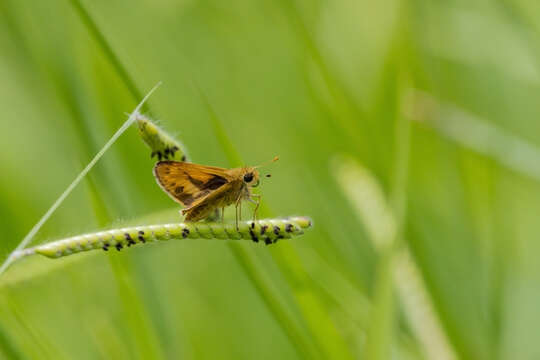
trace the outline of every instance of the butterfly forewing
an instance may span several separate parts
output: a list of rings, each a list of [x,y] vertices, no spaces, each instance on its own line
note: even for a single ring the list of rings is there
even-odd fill
[[[187,207],[192,206],[198,200],[202,199],[232,180],[227,173],[228,169],[182,162],[170,161],[159,161],[154,168],[154,174],[158,183],[167,194],[176,201]]]

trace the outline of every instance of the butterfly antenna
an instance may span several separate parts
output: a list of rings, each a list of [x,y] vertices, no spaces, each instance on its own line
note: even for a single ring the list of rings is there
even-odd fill
[[[254,167],[255,168],[259,168],[270,164],[277,161],[278,159],[279,161],[279,156],[275,156],[272,160],[269,161]]]

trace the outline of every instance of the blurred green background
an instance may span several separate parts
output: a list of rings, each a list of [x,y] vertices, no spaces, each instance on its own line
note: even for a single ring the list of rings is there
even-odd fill
[[[96,252],[55,260],[38,257],[14,264],[0,279],[0,356],[11,359],[179,358],[192,359],[539,359],[540,225],[540,100],[540,3],[531,0],[471,1],[384,0],[379,2],[335,0],[240,0],[28,1],[0,0],[0,223],[1,227],[0,256],[4,260],[52,203],[122,123],[144,94],[160,80],[164,83],[149,100],[148,113],[186,144],[194,163],[230,167],[230,153],[213,121],[218,119],[235,150],[247,164],[258,164],[280,154],[280,161],[267,170],[274,176],[260,186],[267,216],[309,215],[316,225],[303,236],[268,247],[246,242],[232,244],[222,241],[172,241],[153,246],[138,246],[119,252]],[[34,244],[108,227],[179,220],[178,208],[156,185],[151,172],[154,161],[132,127],[116,143],[39,232]],[[391,244],[376,245],[379,232]],[[372,210],[385,205],[390,214]],[[385,198],[376,197],[379,186]]]

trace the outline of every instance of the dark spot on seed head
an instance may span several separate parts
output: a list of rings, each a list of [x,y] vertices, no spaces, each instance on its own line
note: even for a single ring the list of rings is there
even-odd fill
[[[190,232],[188,228],[184,228],[182,231],[182,237],[185,238],[189,235]]]
[[[102,247],[104,251],[108,251],[109,244],[104,244],[103,247]]]
[[[251,228],[250,227],[249,231],[251,238],[254,242],[259,242],[259,240],[257,236],[255,234]]]
[[[131,237],[129,233],[125,233],[124,235],[126,240],[127,240],[127,246],[130,247],[131,245],[135,245],[136,244],[134,240]]]
[[[168,157],[169,151],[170,151],[169,148],[165,148],[164,152],[164,156],[167,157]]]
[[[268,227],[267,225],[263,225],[262,227],[261,225],[261,230],[260,234],[263,235],[266,231]]]
[[[274,226],[273,229],[275,235],[279,235],[280,231],[280,228],[278,226]]]
[[[255,222],[252,222],[251,224],[251,228],[254,229],[255,227]]]
[[[291,232],[293,231],[294,226],[292,224],[288,223],[287,225],[286,223],[285,231],[290,233]]]
[[[265,240],[265,244],[268,245],[272,244],[272,242],[270,238],[266,237]]]
[[[273,175],[270,174],[266,174],[266,177],[269,178]]]
[[[123,246],[121,243],[117,243],[115,246],[118,252],[119,251],[123,248]]]
[[[140,242],[144,243],[147,241],[145,240],[143,235],[145,234],[144,231],[140,230],[138,233],[138,237],[139,241],[142,241]]]
[[[187,159],[185,155],[183,155],[181,159],[182,162],[183,160],[183,162],[187,160],[185,159]]]

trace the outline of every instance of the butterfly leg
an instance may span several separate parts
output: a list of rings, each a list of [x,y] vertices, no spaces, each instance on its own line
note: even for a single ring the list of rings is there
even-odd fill
[[[257,212],[260,205],[261,197],[261,195],[257,194],[251,194],[251,197],[258,199],[256,201],[251,198],[247,199],[251,202],[255,204],[256,204],[253,215],[253,222],[255,222],[257,218]]]
[[[238,213],[238,221],[241,221],[242,215],[242,203],[243,202],[239,201],[238,210],[239,210]]]
[[[222,207],[221,210],[221,218],[223,224],[224,222],[224,207]]]
[[[241,222],[241,202],[238,202],[235,207],[236,213],[236,229],[238,232],[239,228],[239,219]]]
[[[241,216],[241,197],[238,197],[238,198],[235,203],[236,219],[236,229],[238,232],[239,228],[238,223],[239,219]]]

